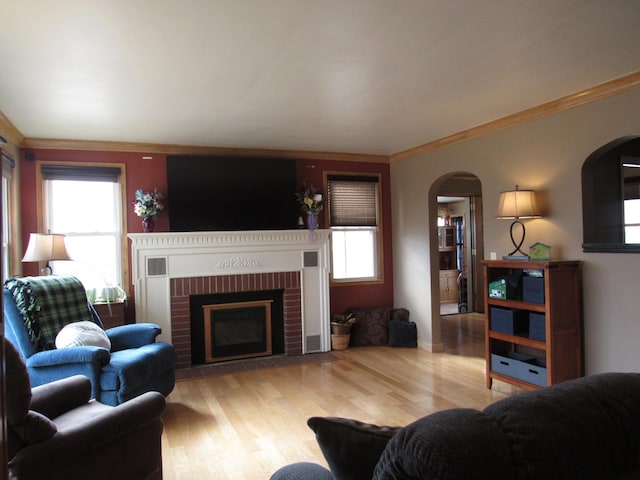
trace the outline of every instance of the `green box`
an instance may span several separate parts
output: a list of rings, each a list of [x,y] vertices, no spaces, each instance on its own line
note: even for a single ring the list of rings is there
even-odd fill
[[[503,299],[507,299],[507,283],[505,279],[500,279],[489,283],[489,298]]]
[[[518,283],[514,284],[509,278],[501,278],[489,283],[489,287],[488,294],[489,298],[502,299],[504,300],[509,299],[515,299],[519,298],[518,291],[519,293]]]

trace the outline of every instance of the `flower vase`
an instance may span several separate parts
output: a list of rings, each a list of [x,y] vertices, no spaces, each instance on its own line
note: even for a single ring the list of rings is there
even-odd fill
[[[309,230],[316,230],[318,227],[318,213],[310,211],[308,212],[307,213],[307,226]]]
[[[315,231],[318,227],[318,212],[307,211],[307,222],[308,234],[309,238],[308,239],[311,244],[315,239]]]
[[[155,224],[154,223],[153,218],[154,217],[150,216],[148,217],[144,217],[142,221],[143,232],[145,233],[149,233],[154,231]]]

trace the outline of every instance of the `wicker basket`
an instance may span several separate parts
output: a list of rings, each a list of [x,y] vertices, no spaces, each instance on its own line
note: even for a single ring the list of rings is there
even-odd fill
[[[331,334],[331,340],[332,350],[343,350],[348,348],[350,338],[350,334]]]
[[[334,334],[340,335],[349,334],[351,329],[351,324],[346,324],[335,322],[331,322],[331,333]]]

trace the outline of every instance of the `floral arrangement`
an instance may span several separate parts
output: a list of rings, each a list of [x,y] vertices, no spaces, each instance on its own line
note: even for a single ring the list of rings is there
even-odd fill
[[[358,321],[354,313],[350,312],[346,314],[333,314],[331,324],[332,334],[345,334],[350,333],[352,326]]]
[[[323,195],[312,185],[308,187],[304,184],[302,191],[295,193],[300,209],[305,212],[319,213],[323,209],[324,203]]]
[[[133,203],[135,214],[140,217],[146,218],[157,215],[161,211],[164,209],[163,200],[163,195],[155,189],[153,192],[145,192],[139,188],[135,193],[136,200]]]

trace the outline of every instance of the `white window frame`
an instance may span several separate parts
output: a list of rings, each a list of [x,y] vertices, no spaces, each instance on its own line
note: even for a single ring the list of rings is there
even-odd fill
[[[74,168],[99,167],[118,168],[120,172],[117,183],[119,187],[118,209],[116,213],[117,231],[109,233],[65,232],[50,232],[64,234],[70,237],[89,235],[107,235],[116,237],[116,255],[115,262],[117,284],[127,292],[129,291],[129,258],[127,246],[126,211],[126,169],[124,164],[114,163],[63,162],[55,162],[39,161],[36,166],[37,182],[40,187],[37,191],[38,197],[38,224],[40,232],[47,232],[51,212],[47,211],[49,207],[47,201],[48,195],[47,188],[48,180],[42,172],[42,166],[53,165]],[[54,270],[56,272],[56,262],[52,262]]]
[[[630,199],[624,200],[624,228],[625,236],[624,241],[625,243],[636,244],[640,243],[640,234],[638,231],[640,228],[640,201],[639,197],[634,199]],[[632,221],[629,220],[630,217]]]
[[[9,155],[3,151],[1,152],[2,168],[2,188],[2,240],[1,245],[2,265],[1,278],[3,282],[11,276],[11,247],[13,243],[13,234],[11,226],[11,193],[13,178],[13,171],[15,167],[15,163]]]
[[[332,264],[331,275],[331,283],[334,285],[346,284],[351,285],[357,283],[380,283],[384,281],[382,232],[383,232],[382,224],[381,205],[382,199],[381,190],[381,175],[377,173],[328,171],[330,172],[325,172],[324,179],[325,190],[327,193],[327,202],[326,223],[331,231],[331,260]],[[330,179],[335,176],[344,177],[353,177],[355,182],[358,177],[374,177],[376,189],[375,205],[376,225],[358,226],[339,226],[331,225],[331,202],[329,186]],[[333,234],[338,233],[361,232],[366,232],[373,235],[372,244],[372,249],[371,268],[373,272],[371,276],[347,276],[343,278],[339,278],[335,276],[335,260],[334,251],[338,249],[334,242],[334,237],[340,237]]]

